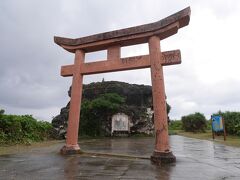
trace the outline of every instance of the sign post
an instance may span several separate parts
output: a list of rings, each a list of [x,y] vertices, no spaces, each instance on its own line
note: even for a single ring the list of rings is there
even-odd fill
[[[224,142],[226,139],[226,133],[224,119],[221,115],[213,115],[211,116],[212,132],[212,136],[214,140],[215,138],[215,133],[222,132],[223,132],[224,136]]]

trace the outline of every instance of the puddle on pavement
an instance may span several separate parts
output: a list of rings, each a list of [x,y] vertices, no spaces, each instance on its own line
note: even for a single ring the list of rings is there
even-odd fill
[[[142,159],[129,159],[118,157],[90,155],[92,156],[79,155],[63,156],[59,154],[59,150],[63,146],[63,142],[45,147],[37,147],[30,150],[27,149],[19,153],[4,155],[0,155],[0,179],[50,179],[76,179],[112,179],[116,178],[129,179],[220,179],[225,178],[236,179],[240,179],[240,148],[235,148],[227,146],[215,144],[209,141],[199,140],[178,136],[171,136],[170,139],[172,150],[178,159],[175,164],[164,166],[156,166],[151,164],[150,160]],[[83,151],[89,151],[105,153],[123,154],[150,157],[152,153],[154,140],[153,138],[130,138],[112,139],[108,138],[106,139],[100,139],[84,141],[80,141],[80,146]]]

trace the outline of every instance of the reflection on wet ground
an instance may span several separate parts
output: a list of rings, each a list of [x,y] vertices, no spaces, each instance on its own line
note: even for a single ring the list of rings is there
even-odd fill
[[[151,164],[150,160],[146,159],[134,159],[111,157],[78,155],[66,156],[62,156],[58,153],[63,144],[61,143],[52,145],[48,147],[35,148],[28,152],[9,155],[4,155],[0,156],[0,179],[59,179],[57,180],[66,179],[144,179],[162,179],[166,180],[173,179],[197,179],[201,180],[210,179],[240,179],[240,148],[236,148],[218,144],[209,141],[199,140],[178,136],[171,136],[170,139],[172,150],[177,158],[177,163],[160,167]],[[105,153],[124,154],[145,157],[150,157],[153,150],[154,138],[119,138],[117,139],[101,139],[80,141],[80,146],[84,151]]]

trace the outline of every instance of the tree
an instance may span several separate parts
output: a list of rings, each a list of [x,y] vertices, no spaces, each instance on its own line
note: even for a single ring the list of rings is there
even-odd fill
[[[228,112],[230,111],[223,112],[219,111],[218,113],[212,115],[221,115],[224,119],[226,131],[227,133],[232,135],[236,135],[240,136],[240,112]]]
[[[167,111],[167,115],[170,113],[171,107],[168,103],[166,103]]]
[[[184,116],[181,118],[182,124],[183,129],[188,132],[205,132],[205,131],[207,127],[207,123],[206,119],[204,115],[198,112],[195,112],[197,113],[186,115],[188,116]]]
[[[117,112],[120,107],[120,105],[124,103],[124,98],[115,93],[106,93],[96,98],[91,101],[87,100],[84,100],[82,104],[81,109],[80,132],[79,130],[80,135],[97,136],[104,136],[106,133],[106,126],[108,126],[107,122],[107,118],[111,117],[113,114]]]
[[[5,111],[2,109],[0,109],[0,115],[3,115]]]

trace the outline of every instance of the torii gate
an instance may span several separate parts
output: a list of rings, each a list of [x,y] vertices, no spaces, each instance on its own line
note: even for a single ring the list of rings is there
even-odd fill
[[[150,67],[151,71],[152,89],[154,116],[155,138],[155,148],[151,160],[155,163],[175,162],[176,159],[170,150],[168,136],[168,129],[166,108],[163,70],[163,66],[167,65],[180,64],[181,62],[180,50],[161,52],[160,45],[160,41],[177,33],[178,29],[188,25],[190,18],[190,6],[172,15],[154,23],[103,33],[80,38],[76,39],[72,39],[60,37],[54,37],[54,42],[70,52],[75,53],[74,65],[61,66],[61,75],[65,77],[69,76],[73,76],[72,83],[70,107],[68,123],[66,145],[61,149],[61,153],[66,154],[72,154],[81,152],[78,143],[78,133],[80,117],[81,100],[82,94],[83,75],[137,69]],[[120,54],[121,47],[131,45],[140,44],[143,43],[149,43],[149,55],[138,56],[125,58],[121,58]],[[85,52],[86,53],[107,49],[107,60],[95,62],[84,63]]]

